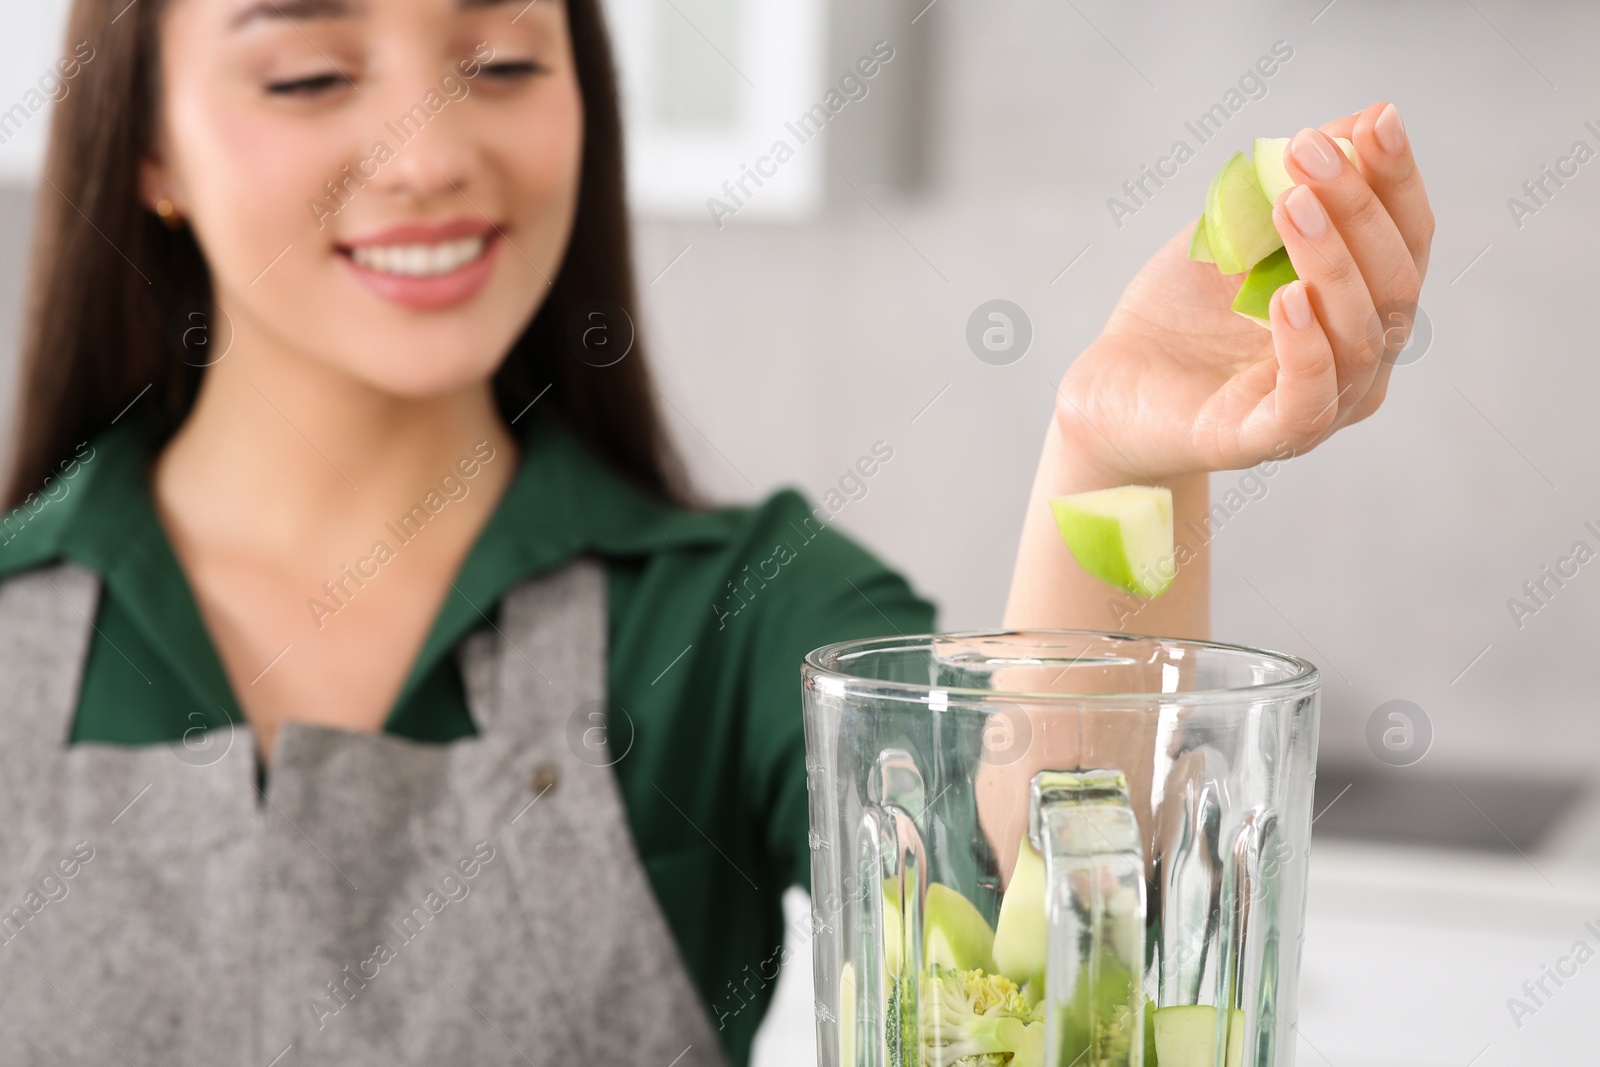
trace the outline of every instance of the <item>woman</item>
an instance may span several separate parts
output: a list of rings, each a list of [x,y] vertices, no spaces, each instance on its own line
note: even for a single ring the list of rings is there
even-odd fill
[[[830,640],[935,629],[935,606],[785,489],[749,507],[703,507],[684,485],[638,348],[617,359],[632,294],[614,77],[595,0],[75,0],[68,37],[85,59],[56,115],[38,223],[35,277],[0,587],[1,870],[18,872],[0,903],[0,1035],[8,1062],[313,1063],[443,1062],[742,1063],[767,1000],[784,888],[809,877],[804,755],[795,682],[800,656]],[[1300,452],[1377,409],[1389,379],[1375,311],[1416,304],[1433,222],[1396,112],[1382,103],[1324,128],[1355,140],[1359,169],[1314,130],[1301,133],[1275,218],[1302,279],[1273,298],[1270,334],[1227,311],[1231,288],[1213,270],[1185,262],[1180,234],[1135,279],[1100,337],[1063,377],[1022,532],[1006,625],[1107,628],[1106,596],[1065,554],[1044,507],[1049,495],[1132,482],[1171,485],[1180,523],[1206,511],[1206,473]],[[1208,608],[1206,551],[1199,545],[1169,592],[1128,621],[1140,631],[1204,634]]]

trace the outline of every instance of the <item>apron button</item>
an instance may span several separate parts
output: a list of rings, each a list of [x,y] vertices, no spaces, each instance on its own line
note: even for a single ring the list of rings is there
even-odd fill
[[[557,786],[560,779],[559,769],[553,764],[545,763],[536,768],[532,776],[531,784],[536,793],[541,795]]]

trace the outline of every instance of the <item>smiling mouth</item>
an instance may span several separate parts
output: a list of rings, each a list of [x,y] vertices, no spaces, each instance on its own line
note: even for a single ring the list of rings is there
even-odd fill
[[[367,245],[339,250],[357,266],[376,273],[409,278],[428,278],[449,275],[482,259],[487,252],[490,238],[482,234],[433,243],[382,245]]]

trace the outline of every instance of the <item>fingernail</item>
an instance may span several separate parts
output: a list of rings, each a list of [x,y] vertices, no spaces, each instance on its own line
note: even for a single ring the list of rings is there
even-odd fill
[[[1391,102],[1381,111],[1374,125],[1374,133],[1381,148],[1391,155],[1400,153],[1405,143],[1405,133],[1402,121],[1395,106]]]
[[[1328,216],[1313,191],[1305,186],[1294,186],[1288,193],[1285,200],[1285,210],[1294,226],[1307,238],[1314,239],[1321,237],[1328,227]]]
[[[1282,290],[1282,303],[1285,316],[1291,326],[1297,330],[1303,330],[1310,326],[1312,313],[1306,288],[1304,282],[1297,280],[1284,286]]]
[[[1342,153],[1328,138],[1317,131],[1307,128],[1296,135],[1290,145],[1290,151],[1294,159],[1309,176],[1318,181],[1330,181],[1340,173]]]

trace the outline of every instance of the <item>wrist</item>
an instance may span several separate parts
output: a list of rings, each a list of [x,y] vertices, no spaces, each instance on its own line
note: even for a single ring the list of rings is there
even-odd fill
[[[1057,494],[1112,488],[1133,484],[1163,485],[1171,481],[1171,472],[1152,470],[1115,443],[1083,410],[1083,405],[1068,401],[1064,394],[1059,400],[1047,431],[1043,464],[1050,469],[1050,480],[1057,489]]]
[[[1208,485],[1209,471],[1181,472],[1140,470],[1129,456],[1122,455],[1103,438],[1099,440],[1100,449],[1085,440],[1085,435],[1099,436],[1093,426],[1084,426],[1080,415],[1077,426],[1064,425],[1059,412],[1049,426],[1038,472],[1038,488],[1048,496],[1058,496],[1135,484],[1165,486],[1176,494]]]
[[[1084,491],[1134,484],[1174,486],[1205,481],[1211,470],[1198,456],[1191,434],[1179,416],[1148,407],[1158,399],[1147,395],[1151,384],[1144,376],[1120,366],[1131,357],[1122,344],[1100,337],[1073,362],[1059,383],[1046,448],[1057,457],[1062,476]]]

